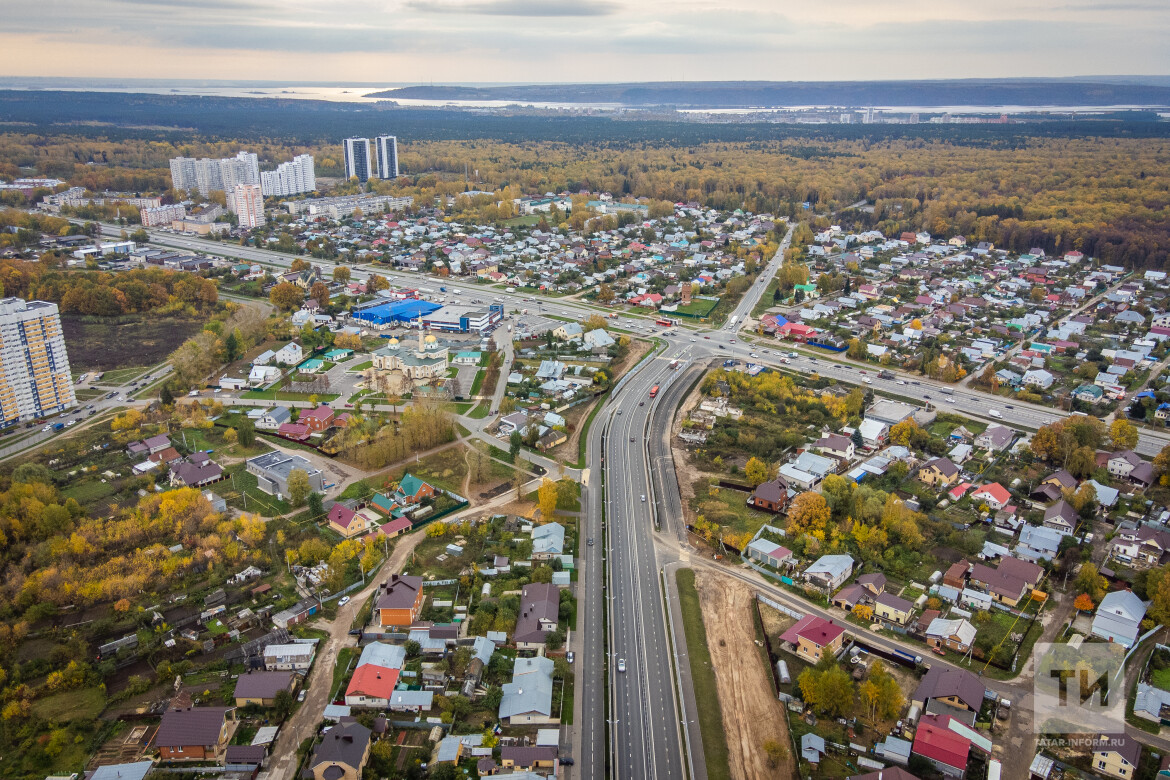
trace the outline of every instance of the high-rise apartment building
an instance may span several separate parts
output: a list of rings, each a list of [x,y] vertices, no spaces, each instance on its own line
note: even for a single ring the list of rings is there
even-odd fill
[[[241,228],[250,229],[260,227],[265,224],[265,218],[263,197],[260,184],[236,184],[228,201],[233,210],[238,216],[238,223]]]
[[[371,162],[370,143],[368,138],[350,138],[343,141],[345,166],[345,175],[347,180],[356,176],[360,182],[367,182],[372,176]]]
[[[212,159],[175,158],[170,161],[173,188],[177,190],[196,190],[205,197],[212,191],[220,190],[230,194],[237,184],[260,184],[260,177],[257,154],[241,151],[234,158]]]
[[[384,135],[376,137],[375,142],[377,173],[377,177],[384,180],[398,178],[399,172],[397,142],[396,136]]]
[[[14,297],[0,300],[0,427],[6,427],[22,421],[63,410],[76,405],[76,401],[57,304],[41,301],[27,301]]]
[[[260,173],[260,180],[263,196],[287,196],[311,192],[316,189],[315,179],[314,158],[307,154],[297,155],[291,162],[280,163],[275,171]]]

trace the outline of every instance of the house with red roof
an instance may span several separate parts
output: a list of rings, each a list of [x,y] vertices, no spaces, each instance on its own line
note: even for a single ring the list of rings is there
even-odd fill
[[[840,651],[843,643],[844,629],[832,621],[813,615],[807,615],[781,635],[781,640],[793,644],[797,655],[815,664],[826,654],[833,655]]]
[[[971,494],[972,498],[977,501],[986,503],[992,509],[998,511],[1003,509],[1011,502],[1011,496],[1007,489],[998,483],[993,482],[980,487]]]
[[[378,533],[388,537],[393,538],[409,531],[412,527],[412,523],[410,519],[405,517],[401,517],[392,520],[378,527]]]
[[[328,514],[328,521],[329,527],[347,539],[352,538],[366,532],[370,528],[371,522],[365,515],[348,507],[341,503],[334,503]]]
[[[301,411],[298,421],[301,424],[307,425],[312,432],[320,432],[326,430],[333,425],[335,415],[333,410],[328,406],[323,404],[314,409]]]
[[[949,729],[939,716],[929,715],[923,717],[916,731],[911,751],[913,755],[918,755],[928,760],[940,772],[947,777],[962,780],[966,774],[971,744],[970,740]]]
[[[963,482],[951,489],[948,493],[952,501],[956,501],[962,498],[968,492],[974,488],[973,483]]]
[[[308,425],[301,423],[290,423],[281,424],[277,430],[277,434],[283,438],[298,441],[305,441],[311,436],[311,430]]]
[[[394,689],[399,677],[399,670],[383,667],[372,663],[359,666],[355,671],[345,694],[345,703],[350,706],[378,708],[388,708]]]
[[[803,342],[815,336],[817,332],[815,328],[800,323],[792,322],[788,322],[777,329],[777,337],[791,340],[799,342]]]

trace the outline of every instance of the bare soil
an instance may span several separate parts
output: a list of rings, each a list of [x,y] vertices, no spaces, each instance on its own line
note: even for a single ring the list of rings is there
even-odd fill
[[[757,647],[751,612],[754,595],[749,585],[700,570],[696,573],[696,588],[699,593],[712,663],[715,670],[730,760],[731,777],[744,780],[766,777],[796,777],[795,764],[790,754],[777,768],[770,765],[762,746],[767,740],[774,740],[792,752],[783,706],[773,693],[773,686],[761,648]]]
[[[151,366],[163,361],[189,337],[201,329],[206,319],[174,316],[130,315],[115,317],[94,317],[64,314],[61,318],[63,332],[70,349],[70,364],[73,369],[79,371],[97,370],[106,371],[124,367]]]

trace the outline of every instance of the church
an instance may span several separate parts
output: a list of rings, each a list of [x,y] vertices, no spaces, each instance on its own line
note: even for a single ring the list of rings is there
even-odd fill
[[[417,348],[413,349],[395,338],[389,339],[386,346],[372,353],[372,367],[379,372],[399,372],[406,382],[424,383],[434,379],[441,379],[445,377],[449,364],[449,347],[432,335],[419,328]]]

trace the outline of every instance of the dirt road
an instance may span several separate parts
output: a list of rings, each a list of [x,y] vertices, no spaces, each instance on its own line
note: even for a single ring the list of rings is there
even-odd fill
[[[308,688],[305,700],[281,729],[272,751],[273,760],[267,775],[268,780],[291,780],[297,766],[297,748],[304,739],[313,735],[321,723],[323,711],[328,702],[334,667],[340,648],[357,645],[357,638],[348,634],[350,627],[358,612],[374,592],[386,573],[400,572],[411,553],[425,536],[425,531],[421,529],[399,540],[386,563],[373,575],[365,588],[351,596],[350,602],[339,608],[333,621],[318,621],[312,626],[328,632],[329,638],[318,645],[316,660],[308,678]]]
[[[751,612],[754,595],[749,585],[699,570],[696,574],[696,587],[699,593],[712,663],[715,669],[723,720],[729,751],[731,776],[739,780],[767,777],[796,777],[795,764],[791,755],[778,767],[771,767],[761,745],[768,740],[774,740],[792,752],[782,705],[775,696],[767,668],[756,645]]]

